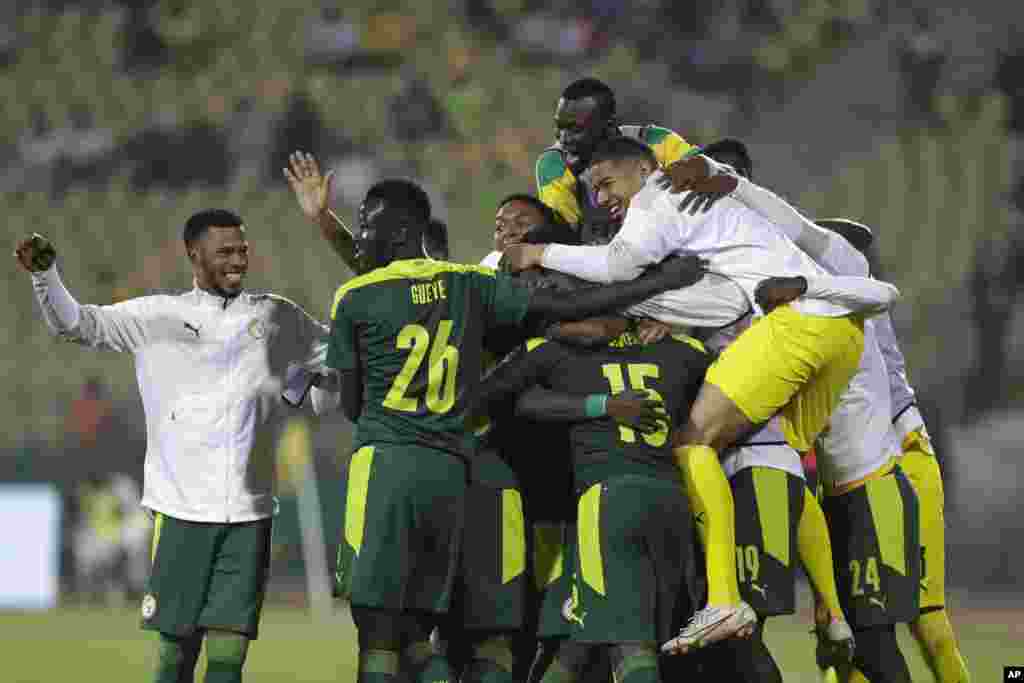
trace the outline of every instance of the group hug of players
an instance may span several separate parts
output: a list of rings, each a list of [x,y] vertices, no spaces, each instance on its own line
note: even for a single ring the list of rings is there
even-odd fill
[[[944,609],[943,491],[939,470],[886,309],[899,297],[894,287],[871,278],[864,253],[873,238],[870,228],[848,220],[813,221],[752,179],[750,156],[737,140],[694,147],[666,127],[618,125],[613,92],[601,82],[586,78],[567,87],[556,106],[556,141],[537,161],[537,195],[513,194],[497,207],[494,251],[477,267],[447,261],[447,237],[422,189],[408,180],[383,180],[368,191],[353,235],[338,227],[327,205],[328,183],[309,154],[295,153],[286,174],[306,211],[357,274],[335,296],[327,364],[341,373],[341,407],[358,428],[341,489],[346,500],[336,579],[359,632],[359,683],[394,680],[569,683],[578,679],[641,683],[688,675],[751,681],[783,680],[762,638],[767,618],[795,611],[795,570],[801,563],[814,589],[818,666],[837,681],[909,682],[909,672],[896,640],[895,623],[908,622],[939,682],[970,680]],[[806,485],[800,455],[815,448],[821,482],[820,498]]]

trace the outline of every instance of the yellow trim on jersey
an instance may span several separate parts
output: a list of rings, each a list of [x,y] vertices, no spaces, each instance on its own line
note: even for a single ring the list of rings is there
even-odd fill
[[[578,508],[578,548],[581,576],[582,580],[601,596],[606,596],[605,580],[603,568],[600,527],[600,512],[602,487],[599,483],[591,486],[580,498]]]
[[[502,583],[506,584],[512,581],[524,573],[526,569],[526,547],[524,513],[520,492],[514,489],[502,489]]]
[[[555,523],[535,522],[533,526],[534,577],[537,589],[542,590],[562,577],[564,570],[564,547],[563,538],[565,531],[564,523]]]
[[[707,350],[704,344],[699,340],[686,334],[678,333],[674,333],[670,336],[675,340],[686,344],[698,351],[706,354]]]
[[[880,562],[902,575],[907,575],[905,528],[903,502],[898,479],[894,476],[874,479],[865,485],[865,489],[879,546]]]
[[[156,511],[154,519],[154,528],[151,546],[151,564],[155,562],[156,555],[164,520],[164,515]]]
[[[352,456],[349,468],[345,507],[345,525],[344,534],[345,540],[358,556],[364,537],[368,487],[374,454],[374,447],[367,446],[360,449]]]
[[[751,468],[758,514],[761,526],[763,547],[765,552],[775,558],[785,567],[790,566],[790,548],[791,528],[788,490],[789,486],[786,471],[764,467]]]
[[[386,266],[374,270],[349,280],[339,287],[335,294],[331,310],[331,319],[335,317],[337,308],[341,300],[348,292],[361,287],[399,279],[428,279],[443,273],[453,272],[458,273],[472,272],[495,277],[496,271],[485,266],[470,264],[462,264],[430,259],[406,259],[394,261]]]
[[[530,352],[542,345],[548,341],[548,339],[541,337],[537,337],[526,340],[526,348],[527,352]]]
[[[826,495],[831,496],[841,495],[863,486],[869,482],[880,478],[890,473],[896,464],[895,458],[891,458],[886,464],[872,472],[860,478],[844,484],[826,492]]]
[[[688,151],[694,147],[678,134],[670,131],[668,135],[662,140],[654,145],[650,145],[660,166],[664,168],[671,164],[684,158]]]

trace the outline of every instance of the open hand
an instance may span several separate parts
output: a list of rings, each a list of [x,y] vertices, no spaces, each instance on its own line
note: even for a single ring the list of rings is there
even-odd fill
[[[674,194],[685,192],[689,193],[678,206],[681,212],[688,210],[691,215],[710,209],[713,204],[737,189],[738,177],[727,173],[712,174],[710,165],[702,155],[695,155],[674,162],[664,169],[664,175],[659,181],[659,186],[663,189],[668,189]]]
[[[17,242],[14,254],[20,266],[29,272],[42,272],[48,270],[54,263],[56,256],[56,250],[52,243],[41,234],[34,233]]]
[[[328,172],[326,176],[322,176],[316,159],[312,154],[300,151],[294,151],[289,157],[290,168],[284,168],[283,172],[290,185],[303,213],[309,220],[316,222],[328,209],[334,171]]]
[[[502,270],[508,272],[518,272],[535,267],[541,267],[544,250],[547,245],[541,244],[525,244],[521,243],[506,246],[500,264]]]
[[[791,302],[802,296],[807,291],[807,280],[801,276],[795,277],[776,277],[768,278],[759,282],[755,290],[755,301],[761,307],[765,314],[769,313],[777,307]]]
[[[662,281],[666,290],[677,289],[687,287],[697,282],[704,276],[708,264],[706,260],[695,255],[691,254],[682,256],[672,256],[647,270],[643,277],[655,277]]]
[[[637,326],[637,335],[643,344],[647,345],[659,342],[671,333],[671,327],[663,322],[648,318],[645,318],[638,321]]]
[[[667,414],[662,401],[655,399],[646,391],[630,390],[609,396],[606,405],[607,415],[620,425],[632,428],[642,433],[655,433],[664,427],[668,421]]]

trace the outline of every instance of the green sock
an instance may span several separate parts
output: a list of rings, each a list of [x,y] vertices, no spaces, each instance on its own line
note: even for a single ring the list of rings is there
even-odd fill
[[[242,677],[242,672],[247,654],[249,639],[245,636],[240,634],[212,630],[207,632],[206,640],[207,660],[207,669],[204,679],[204,683],[241,683]]]
[[[514,657],[506,637],[498,636],[486,640],[475,646],[473,650],[473,656],[461,678],[462,683],[513,683]]]
[[[357,679],[357,683],[391,683],[399,676],[400,658],[398,651],[382,650],[368,650],[359,653],[359,667]]]
[[[453,677],[448,661],[443,655],[434,652],[430,645],[429,641],[414,642],[405,649],[406,663],[409,683],[450,683]]]
[[[201,632],[185,638],[171,636],[158,632],[157,651],[158,656],[153,679],[155,683],[192,683],[194,672],[202,641]]]

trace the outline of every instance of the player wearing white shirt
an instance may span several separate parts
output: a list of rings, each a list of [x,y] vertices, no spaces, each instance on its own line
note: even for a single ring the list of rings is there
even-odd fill
[[[892,460],[893,444],[889,421],[892,414],[889,377],[875,330],[875,320],[865,321],[865,348],[857,373],[844,393],[818,448],[826,492],[825,511],[832,535],[842,606],[855,630],[858,643],[853,664],[873,680],[909,681],[909,672],[895,637],[894,623],[914,621],[918,613],[917,587],[921,573],[918,510],[918,500],[908,478]],[[732,196],[766,216],[821,266],[833,274],[869,276],[869,267],[863,255],[842,235],[816,226],[777,195],[740,177]]]
[[[767,221],[734,199],[722,199],[708,212],[691,217],[679,213],[676,199],[658,187],[657,167],[646,147],[624,138],[608,142],[595,154],[591,177],[601,202],[624,217],[623,227],[609,245],[598,247],[514,247],[505,253],[515,267],[541,265],[600,282],[634,278],[644,267],[674,253],[692,252],[709,260],[708,270],[733,279],[753,304],[762,280],[783,275],[804,294],[798,302],[774,310],[741,335],[713,365],[691,414],[689,427],[677,435],[677,459],[686,476],[696,511],[708,510],[704,536],[710,577],[708,605],[670,646],[680,652],[750,629],[753,614],[738,595],[732,496],[716,456],[740,436],[778,413],[787,440],[797,449],[809,449],[855,371],[863,348],[863,315],[883,310],[898,294],[893,287],[863,278],[827,278],[826,273]],[[863,308],[863,296],[876,296],[876,307]]]
[[[325,371],[327,329],[290,301],[273,295],[255,295],[242,290],[248,266],[248,244],[240,217],[225,210],[208,210],[193,215],[185,225],[184,240],[195,278],[195,289],[180,295],[145,296],[106,306],[80,305],[65,288],[54,264],[56,249],[38,234],[21,241],[15,251],[20,264],[32,274],[33,286],[48,327],[63,338],[96,348],[133,353],[147,424],[147,448],[142,505],[155,513],[152,567],[142,607],[143,628],[159,632],[159,659],[154,678],[157,683],[190,680],[205,634],[209,671],[223,680],[240,680],[249,642],[256,637],[269,566],[271,520],[274,510],[272,449],[265,447],[271,435],[268,427],[286,399],[300,404],[311,385],[321,384],[330,391],[312,387],[314,410],[330,409],[338,404],[336,376]]]

